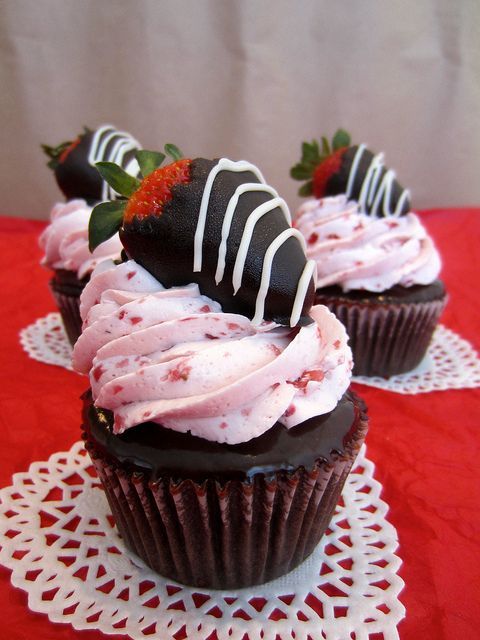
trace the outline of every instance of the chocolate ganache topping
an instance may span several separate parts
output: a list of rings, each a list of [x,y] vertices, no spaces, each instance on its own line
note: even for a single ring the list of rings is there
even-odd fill
[[[133,176],[138,175],[139,167],[135,155],[137,150],[141,149],[139,142],[126,132],[120,131],[111,125],[106,124],[99,127],[95,130],[86,129],[75,140],[62,143],[56,147],[41,145],[44,151],[50,159],[48,165],[54,172],[57,183],[67,200],[79,198],[85,199],[89,204],[116,198],[118,194],[113,188],[109,186],[96,169],[95,164],[101,161],[113,162],[120,166],[129,174]]]
[[[234,162],[225,158],[213,160],[198,158],[193,160],[182,160],[150,172],[142,183],[127,186],[125,195],[131,198],[124,209],[119,208],[120,237],[129,258],[134,259],[166,287],[183,286],[193,282],[198,284],[201,293],[219,302],[224,312],[238,313],[247,316],[256,324],[269,320],[288,326],[305,325],[311,322],[308,312],[313,303],[315,262],[306,260],[304,238],[300,232],[292,227],[288,207],[272,187],[268,186],[258,168],[245,161]],[[151,191],[164,185],[168,178],[174,184],[169,184],[170,194],[158,211]],[[112,211],[101,205],[92,213],[91,229],[93,236],[98,222],[101,227],[103,214],[111,215]],[[132,199],[140,203],[143,212],[137,214]],[[145,199],[152,198],[151,212],[145,209]],[[177,168],[183,170],[184,179],[177,180]],[[100,167],[106,177],[112,167]],[[142,152],[140,162],[144,161],[146,152]],[[109,231],[117,230],[114,224]]]

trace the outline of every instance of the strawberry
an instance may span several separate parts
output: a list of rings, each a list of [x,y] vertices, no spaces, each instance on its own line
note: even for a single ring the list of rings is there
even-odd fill
[[[291,228],[287,206],[265,182],[258,169],[246,161],[234,162],[228,160],[184,159],[176,147],[166,144],[165,151],[174,161],[162,167],[165,154],[140,150],[136,156],[143,176],[142,180],[132,177],[113,163],[98,163],[97,167],[103,178],[124,199],[98,204],[91,214],[89,232],[91,250],[118,231],[127,256],[141,265],[166,287],[181,286],[196,282],[202,294],[219,302],[224,312],[241,313],[257,323],[268,320],[292,326],[311,323],[308,313],[314,298],[314,261],[307,262],[299,232]]]
[[[65,141],[54,147],[44,144],[40,146],[49,159],[47,166],[53,170],[54,170],[65,161],[71,151],[80,143],[82,138],[90,131],[85,127],[84,133],[72,141]]]
[[[309,196],[313,194],[317,198],[323,197],[326,193],[326,186],[331,176],[340,170],[342,158],[350,143],[350,135],[345,131],[340,129],[335,133],[331,146],[326,137],[322,137],[322,149],[317,141],[313,140],[311,143],[303,142],[302,147],[302,157],[300,162],[293,167],[290,172],[291,177],[298,180],[308,180],[299,190],[299,195],[304,196]]]
[[[114,161],[130,173],[137,174],[138,166],[134,159],[135,151],[140,148],[139,143],[128,134],[117,130],[110,125],[103,125],[94,130],[85,127],[83,132],[74,141],[66,141],[54,147],[42,145],[43,150],[49,158],[47,165],[53,170],[57,183],[67,200],[81,197],[91,203],[106,200],[109,196],[113,198],[115,194],[102,179],[94,165],[99,161]]]
[[[350,146],[350,135],[340,128],[334,135],[331,146],[326,138],[322,136],[322,149],[316,140],[302,143],[302,157],[300,162],[291,169],[290,174],[293,179],[308,181],[299,189],[299,195],[304,196],[314,195],[317,199],[346,193],[347,197],[358,201],[361,210],[365,213],[375,216],[404,215],[410,210],[410,193],[402,187],[395,178],[394,172],[383,165],[383,154],[375,155],[363,145]]]
[[[101,203],[92,210],[89,226],[89,243],[91,251],[119,231],[128,231],[129,227],[150,223],[152,218],[159,218],[168,202],[172,199],[172,191],[176,184],[187,184],[190,179],[190,166],[191,160],[183,158],[179,149],[169,143],[164,150],[172,157],[173,162],[164,167],[160,167],[167,156],[163,153],[144,150],[137,151],[136,159],[140,168],[140,178],[132,176],[119,166],[110,162],[97,162],[96,167],[101,178],[121,197],[116,200]]]

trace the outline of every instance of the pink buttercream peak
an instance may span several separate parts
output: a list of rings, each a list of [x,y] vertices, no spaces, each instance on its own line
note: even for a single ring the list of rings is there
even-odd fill
[[[307,256],[317,262],[317,289],[337,284],[345,291],[361,289],[377,292],[385,291],[396,285],[408,286],[430,284],[438,277],[441,266],[439,255],[431,239],[417,216],[413,213],[398,217],[376,218],[360,212],[357,202],[350,201],[343,195],[317,200],[307,200],[296,213],[295,224],[307,240]]]
[[[117,234],[99,246],[91,254],[88,243],[88,227],[92,208],[83,200],[72,200],[65,203],[57,203],[53,208],[50,215],[50,223],[44,230],[39,239],[39,244],[45,253],[42,263],[53,269],[63,269],[76,272],[78,278],[81,279],[92,272],[99,263],[106,259],[117,259],[123,249]]]
[[[313,307],[311,313],[314,323],[295,331],[268,322],[255,327],[246,316],[222,312],[218,303],[201,295],[196,285],[166,289],[138,264],[131,261],[120,265],[106,264],[96,270],[82,295],[82,314],[85,328],[74,349],[74,367],[81,372],[89,372],[93,396],[97,405],[114,411],[114,430],[119,433],[148,419],[181,432],[189,432],[205,439],[232,444],[243,442],[260,435],[280,420],[288,429],[313,416],[332,411],[350,383],[351,355],[344,327],[324,306]],[[128,277],[134,269],[137,275]]]

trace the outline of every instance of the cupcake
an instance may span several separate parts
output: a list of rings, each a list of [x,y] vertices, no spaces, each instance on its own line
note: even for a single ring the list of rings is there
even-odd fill
[[[103,125],[94,131],[87,129],[74,141],[65,142],[54,148],[43,145],[44,150],[50,159],[48,165],[53,170],[58,185],[66,199],[66,203],[56,203],[50,214],[50,223],[40,237],[39,243],[45,254],[42,263],[54,271],[50,287],[62,317],[69,340],[73,345],[81,332],[81,321],[79,313],[79,296],[97,263],[104,258],[118,258],[122,247],[118,237],[109,239],[105,246],[99,247],[91,255],[88,245],[88,226],[93,203],[116,197],[116,192],[104,181],[95,167],[95,162],[108,161],[120,164],[130,175],[137,175],[139,170],[135,152],[140,148],[139,143],[128,134],[117,130],[110,125]]]
[[[325,304],[344,324],[350,339],[354,362],[354,374],[359,375],[388,377],[407,372],[418,366],[425,354],[446,301],[444,284],[438,278],[442,265],[437,250],[417,216],[409,211],[410,201],[409,194],[396,180],[392,171],[384,168],[381,155],[375,156],[362,145],[355,147],[345,146],[344,132],[337,132],[333,142],[333,152],[328,154],[313,171],[311,188],[317,197],[306,201],[296,213],[294,225],[306,239],[308,257],[317,263],[316,304]],[[298,164],[291,174],[298,175]],[[343,190],[340,195],[326,195]],[[314,153],[312,163],[319,159]]]
[[[291,227],[286,205],[252,164],[227,160],[180,159],[156,169],[142,157],[143,182],[125,187],[126,203],[118,203],[117,214],[101,205],[92,213],[92,246],[107,235],[94,229],[105,215],[110,216],[110,234],[118,227],[128,260],[120,264],[104,262],[96,268],[80,299],[84,330],[74,348],[74,368],[90,376],[91,389],[84,395],[84,440],[105,490],[119,530],[127,546],[162,576],[185,584],[214,588],[230,588],[262,583],[290,571],[312,552],[328,525],[348,473],[365,436],[367,427],[364,402],[348,390],[352,363],[344,327],[324,306],[312,306],[314,264],[305,257],[302,235]]]

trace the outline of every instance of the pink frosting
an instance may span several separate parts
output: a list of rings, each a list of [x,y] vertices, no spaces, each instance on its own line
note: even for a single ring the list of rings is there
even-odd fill
[[[88,246],[88,226],[92,208],[88,206],[84,200],[72,200],[65,203],[57,203],[53,208],[50,215],[50,223],[39,237],[39,244],[46,254],[41,262],[53,269],[64,269],[76,272],[79,279],[92,272],[102,260],[118,258],[123,248],[117,234],[99,246],[91,253]]]
[[[104,263],[94,272],[81,297],[81,312],[85,328],[74,349],[74,366],[79,372],[89,373],[95,403],[114,412],[114,432],[119,433],[141,422],[151,421],[210,440],[232,444],[243,442],[260,435],[279,421],[290,428],[313,416],[332,411],[350,383],[352,360],[345,330],[338,320],[323,306],[312,307],[311,314],[314,322],[308,326],[292,330],[269,322],[255,327],[246,316],[222,312],[217,303],[201,295],[196,284],[167,290],[137,263],[130,261],[119,265]]]
[[[441,268],[440,257],[431,239],[415,214],[410,212],[406,216],[377,218],[361,213],[356,202],[348,201],[344,194],[319,200],[308,200],[301,206],[296,215],[294,226],[300,230],[307,242],[307,256],[317,262],[317,289],[337,284],[345,291],[362,289],[374,292],[385,291],[398,284],[407,287],[417,284],[423,285],[432,283],[438,276]]]

